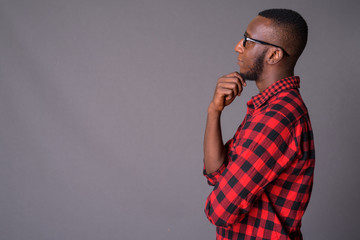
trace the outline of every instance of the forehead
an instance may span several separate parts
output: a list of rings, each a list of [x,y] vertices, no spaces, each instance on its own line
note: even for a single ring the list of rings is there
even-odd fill
[[[272,36],[275,30],[273,23],[271,20],[261,16],[257,16],[251,21],[247,27],[246,31],[249,36],[249,37],[265,39]]]

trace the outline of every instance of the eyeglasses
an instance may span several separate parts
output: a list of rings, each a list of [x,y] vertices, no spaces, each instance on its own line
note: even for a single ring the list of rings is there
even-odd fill
[[[262,41],[251,38],[246,36],[246,34],[244,34],[243,46],[246,47],[246,42],[249,41],[256,43],[259,43],[260,44],[272,46],[280,48],[284,53],[286,56],[290,56],[282,47],[269,43]]]

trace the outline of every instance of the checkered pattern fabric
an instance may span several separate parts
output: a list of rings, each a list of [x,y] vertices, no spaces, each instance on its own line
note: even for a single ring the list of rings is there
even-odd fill
[[[302,235],[300,230],[302,217],[308,204],[312,188],[315,159],[314,143],[311,125],[307,110],[298,91],[300,81],[299,77],[290,77],[278,81],[251,99],[248,103],[248,108],[246,116],[233,137],[226,144],[227,156],[223,164],[216,172],[209,174],[203,173],[207,178],[209,184],[215,187],[207,199],[205,212],[210,222],[217,226],[217,239],[241,239],[246,240],[267,239],[271,240],[278,239],[302,239]]]

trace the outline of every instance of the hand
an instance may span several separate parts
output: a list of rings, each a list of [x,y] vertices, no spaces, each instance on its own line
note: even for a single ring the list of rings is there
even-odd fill
[[[241,93],[246,84],[245,80],[242,78],[238,72],[234,72],[220,77],[218,80],[213,98],[211,103],[210,104],[209,109],[213,110],[220,113],[224,108],[226,106],[232,103],[236,96],[240,96]]]

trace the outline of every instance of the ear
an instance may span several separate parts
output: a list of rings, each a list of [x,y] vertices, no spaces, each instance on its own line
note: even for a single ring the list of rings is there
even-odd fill
[[[267,59],[268,64],[272,64],[271,65],[278,63],[283,57],[283,51],[279,48],[273,47],[275,48],[271,48],[271,49],[268,53],[268,55],[266,59]]]

